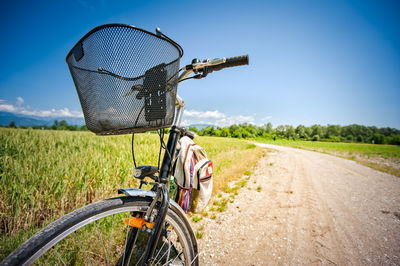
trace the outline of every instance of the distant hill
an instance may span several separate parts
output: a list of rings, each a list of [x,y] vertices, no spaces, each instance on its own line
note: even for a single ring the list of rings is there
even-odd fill
[[[82,118],[60,117],[56,118],[52,117],[42,117],[28,116],[10,113],[8,112],[0,112],[0,126],[8,126],[11,121],[14,121],[15,125],[18,126],[38,126],[45,125],[49,126],[53,125],[54,121],[57,120],[59,121],[64,120],[70,125],[76,125],[81,126],[85,124],[84,119]]]
[[[43,126],[41,125],[52,126],[55,120],[61,121],[64,120],[70,125],[74,125],[81,126],[86,124],[83,118],[59,117],[56,118],[52,117],[42,117],[28,116],[19,114],[15,114],[7,112],[0,112],[0,126],[8,126],[12,120],[16,126],[27,126],[25,127],[34,126]],[[215,127],[217,126],[210,124],[194,124],[187,126],[187,128],[192,127],[196,127],[198,131],[204,129],[210,126]]]

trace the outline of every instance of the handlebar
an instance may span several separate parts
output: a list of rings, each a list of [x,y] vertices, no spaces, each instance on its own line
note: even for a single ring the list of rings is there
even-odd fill
[[[212,66],[209,66],[209,73],[211,69],[213,71],[218,71],[224,68],[233,67],[244,65],[248,65],[249,63],[249,59],[248,55],[241,55],[243,56],[238,56],[234,57],[226,58],[225,62],[221,64]]]
[[[209,73],[214,71],[218,71],[224,68],[233,67],[244,65],[249,65],[249,55],[243,55],[241,56],[232,57],[228,58],[224,58],[208,59],[201,61],[197,59],[193,59],[192,64],[187,65],[180,70],[184,70],[184,71],[179,78],[179,81],[181,81],[192,78],[199,79],[204,78]],[[196,75],[188,78],[189,75],[194,72]],[[199,75],[198,73],[203,73]]]

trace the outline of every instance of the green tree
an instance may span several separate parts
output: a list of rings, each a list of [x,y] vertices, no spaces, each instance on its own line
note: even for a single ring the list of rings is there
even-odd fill
[[[232,134],[232,137],[235,138],[242,138],[242,135],[239,129],[235,130]]]
[[[382,134],[374,134],[372,138],[373,142],[376,144],[384,144],[385,142],[385,136]]]
[[[286,130],[285,126],[281,125],[280,125],[274,130],[276,131],[276,135],[280,137],[284,137],[285,136],[285,132]]]
[[[265,132],[269,134],[272,133],[273,129],[273,127],[271,123],[267,123],[264,127],[265,128]]]
[[[215,136],[220,137],[221,137],[222,131],[222,129],[221,128],[217,128],[215,131]]]
[[[224,137],[230,137],[230,133],[228,128],[224,127],[226,128],[222,128],[221,131],[221,135],[219,136]]]
[[[329,138],[332,136],[340,136],[341,128],[341,126],[339,125],[328,125],[327,127],[326,136],[324,137]]]
[[[59,124],[58,120],[54,120],[53,124],[51,128],[54,130],[57,130],[59,126]]]
[[[189,126],[189,131],[195,132],[197,135],[199,133],[198,129],[195,127],[191,126],[190,128]]]
[[[215,136],[215,128],[212,126],[207,126],[209,127],[205,128],[204,133],[205,135],[210,136]]]
[[[297,126],[295,130],[296,134],[298,134],[299,138],[305,139],[307,138],[306,135],[307,137],[306,131],[306,127],[304,125],[300,125],[298,126]]]
[[[323,131],[321,126],[319,125],[314,125],[311,127],[312,131],[311,136],[314,137],[316,135],[318,135],[318,138],[323,135]]]
[[[347,135],[346,137],[346,141],[349,142],[353,142],[354,140],[354,136],[352,135]]]
[[[285,135],[287,139],[291,139],[291,138],[293,139],[295,137],[296,133],[294,127],[290,125],[286,125],[285,128]]]
[[[388,142],[390,143],[388,144],[396,145],[400,145],[400,135],[397,135],[393,137],[388,137],[390,138]]]
[[[320,139],[319,135],[314,135],[313,134],[312,141],[319,141]]]
[[[233,133],[237,130],[239,130],[239,126],[235,124],[234,124],[230,126],[229,129],[230,135],[233,136]]]
[[[78,126],[76,125],[69,125],[67,128],[68,130],[73,131],[77,131],[78,130]]]
[[[252,135],[251,134],[249,131],[248,132],[246,128],[242,128],[240,129],[241,137],[244,138],[248,138]]]
[[[313,135],[312,134],[313,131],[311,127],[306,127],[306,134],[307,138],[309,138]]]

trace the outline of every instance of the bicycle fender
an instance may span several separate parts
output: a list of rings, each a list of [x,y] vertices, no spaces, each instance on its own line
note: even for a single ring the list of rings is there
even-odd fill
[[[156,193],[152,191],[149,191],[136,188],[122,188],[124,189],[119,189],[118,192],[120,194],[125,194],[126,196],[135,197],[147,197],[154,198],[156,195]],[[185,224],[188,220],[183,210],[174,200],[170,199],[170,205],[174,207],[174,209],[176,209],[180,215],[181,216],[185,218]],[[190,225],[189,221],[186,225]]]

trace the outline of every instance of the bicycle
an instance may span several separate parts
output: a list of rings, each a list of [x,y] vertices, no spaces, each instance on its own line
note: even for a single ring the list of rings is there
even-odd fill
[[[180,207],[170,196],[170,182],[179,138],[183,136],[194,137],[192,133],[180,126],[185,105],[183,100],[176,93],[178,83],[190,79],[202,79],[210,73],[224,68],[248,64],[248,56],[206,60],[195,59],[190,63],[179,70],[179,61],[183,54],[182,47],[157,29],[155,34],[136,27],[122,24],[108,24],[95,28],[85,35],[69,52],[66,59],[77,90],[88,129],[99,135],[108,135],[132,133],[132,151],[134,166],[134,177],[140,179],[140,188],[119,189],[117,192],[125,196],[111,198],[82,207],[53,222],[29,239],[9,255],[1,264],[5,265],[40,264],[70,264],[165,265],[199,265],[197,242],[186,215]],[[159,130],[160,140],[160,149],[158,166],[136,166],[134,154],[134,134],[150,131]],[[167,143],[163,141],[164,129],[171,126]],[[160,169],[161,147],[165,149]],[[151,185],[151,190],[143,190],[142,185]],[[150,182],[145,181],[145,177],[151,178]],[[114,97],[106,97],[110,92]]]

